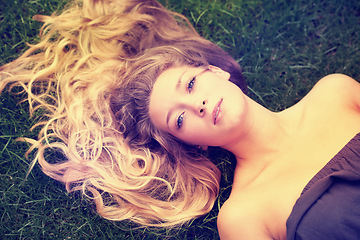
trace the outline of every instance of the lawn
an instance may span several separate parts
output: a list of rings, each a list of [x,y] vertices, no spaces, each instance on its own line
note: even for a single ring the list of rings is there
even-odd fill
[[[274,111],[280,111],[292,105],[301,99],[319,79],[328,74],[335,73],[343,73],[360,80],[360,1],[334,0],[319,1],[251,0],[162,0],[163,4],[170,9],[186,15],[201,35],[219,45],[236,59],[243,68],[249,87],[249,95],[258,102]],[[216,218],[219,209],[230,193],[234,160],[232,156],[218,149],[212,149],[210,154],[223,173],[220,195],[212,211],[207,215],[194,221],[183,227],[171,230],[147,229],[136,229],[136,225],[126,222],[112,222],[104,219],[97,215],[91,202],[77,193],[67,194],[63,185],[45,176],[37,165],[25,181],[25,177],[29,166],[29,161],[23,157],[28,145],[14,141],[20,136],[35,137],[37,132],[30,132],[30,127],[36,122],[36,118],[29,118],[26,103],[19,103],[21,97],[3,93],[0,98],[0,239],[188,239],[217,239]],[[18,57],[26,48],[26,42],[31,43],[36,42],[39,24],[31,19],[34,14],[48,14],[62,8],[66,0],[0,0],[0,66]]]

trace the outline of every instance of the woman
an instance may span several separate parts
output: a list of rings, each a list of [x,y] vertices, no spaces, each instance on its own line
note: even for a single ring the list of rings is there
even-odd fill
[[[360,213],[357,205],[360,198],[360,103],[360,84],[349,77],[339,74],[329,75],[320,80],[308,95],[294,106],[278,113],[272,112],[261,106],[248,97],[233,83],[231,74],[216,66],[209,64],[203,56],[195,50],[176,47],[163,47],[148,50],[144,55],[129,62],[125,77],[127,84],[120,87],[112,94],[111,100],[112,108],[123,130],[125,139],[158,152],[162,151],[175,155],[195,147],[219,146],[230,151],[236,156],[237,162],[231,195],[221,209],[218,218],[219,233],[222,239],[355,239],[359,236]],[[179,153],[178,146],[184,146]],[[177,144],[173,147],[178,140],[184,144]],[[347,204],[342,204],[345,198]]]
[[[269,139],[277,125],[273,114],[260,107],[241,93],[245,90],[239,65],[220,49],[175,21],[172,14],[153,1],[137,2],[84,1],[84,4],[75,4],[59,16],[37,17],[46,23],[42,40],[16,61],[2,68],[0,90],[9,84],[23,87],[28,95],[32,112],[39,108],[46,109],[48,118],[39,124],[42,128],[38,140],[25,139],[33,145],[30,151],[37,149],[36,159],[45,173],[64,183],[69,191],[81,190],[86,194],[91,193],[100,214],[108,219],[117,220],[129,219],[143,225],[171,226],[185,222],[210,210],[218,193],[219,171],[213,163],[199,153],[199,148],[205,148],[209,145],[219,145],[234,152],[239,158],[233,194],[220,212],[219,227],[222,237],[238,237],[241,233],[246,240],[248,225],[267,237],[277,237],[274,228],[278,227],[282,232],[277,236],[284,237],[284,221],[269,227],[270,233],[260,231],[269,224],[268,215],[264,215],[262,221],[250,221],[252,215],[259,216],[261,211],[251,211],[250,215],[244,215],[246,220],[235,226],[240,232],[232,233],[233,220],[240,216],[227,213],[245,214],[244,210],[236,211],[240,206],[246,209],[258,192],[269,187],[260,184],[254,187],[254,193],[240,189],[248,183],[267,182],[266,177],[288,165],[274,160],[276,150],[261,149],[260,141]],[[173,69],[177,70],[166,76],[169,81],[180,72],[189,78],[185,85],[188,92],[196,93],[198,80],[188,77],[193,72],[200,79],[211,75],[212,83],[216,83],[222,93],[230,91],[233,101],[235,121],[228,125],[227,131],[235,129],[233,139],[213,139],[200,136],[187,138],[161,128],[161,120],[158,124],[155,116],[161,116],[163,121],[168,117],[156,112],[157,101],[155,83],[161,83],[161,76]],[[220,126],[225,120],[225,106],[229,106],[228,98],[221,97],[212,111],[211,127]],[[176,127],[185,127],[189,112],[183,111],[174,116],[169,114],[169,123]],[[64,155],[64,159],[56,161],[44,157],[49,148],[56,148]],[[208,116],[210,99],[204,98],[199,101],[199,116]],[[243,89],[226,84],[225,91],[219,81],[225,82],[229,78]],[[288,112],[281,119],[287,123],[298,114]],[[239,134],[250,146],[231,146],[231,143],[239,143]],[[237,203],[236,191],[247,194],[247,198]],[[260,133],[254,134],[252,126],[259,126],[262,119]],[[290,213],[274,207],[276,213],[283,216]],[[277,141],[271,139],[274,148],[284,132],[279,132]],[[260,176],[255,182],[252,169],[256,169]],[[263,161],[255,161],[250,159],[261,159],[259,153],[269,157]],[[253,201],[257,209],[264,207],[264,203]],[[178,70],[186,66],[196,67],[188,71]],[[283,200],[290,206],[291,196]],[[269,199],[271,195],[264,194],[260,199]],[[294,196],[301,187],[295,185]],[[241,111],[238,106],[244,106],[246,110]],[[286,138],[286,142],[291,142],[292,138]],[[298,179],[293,183],[300,185]],[[243,128],[238,125],[246,124]]]

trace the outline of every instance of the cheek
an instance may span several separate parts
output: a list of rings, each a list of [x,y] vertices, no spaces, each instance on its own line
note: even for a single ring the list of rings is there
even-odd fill
[[[190,145],[201,145],[208,137],[208,133],[209,133],[208,129],[205,129],[205,124],[199,124],[193,123],[191,124],[187,124],[187,126],[177,133],[173,134],[174,136]]]

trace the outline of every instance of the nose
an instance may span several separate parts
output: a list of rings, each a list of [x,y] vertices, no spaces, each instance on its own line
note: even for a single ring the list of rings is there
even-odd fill
[[[201,100],[203,101],[197,101],[196,105],[195,103],[195,108],[194,110],[197,115],[201,117],[205,115],[206,109],[206,105],[207,101],[205,100]]]

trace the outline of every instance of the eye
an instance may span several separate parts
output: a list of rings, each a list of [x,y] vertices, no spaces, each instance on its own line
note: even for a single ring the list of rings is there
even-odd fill
[[[180,129],[182,125],[183,121],[184,115],[185,112],[182,112],[178,117],[176,121],[176,125],[177,129]]]
[[[196,77],[193,77],[188,83],[187,88],[189,92],[190,94],[191,92],[193,87],[196,80]]]

